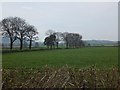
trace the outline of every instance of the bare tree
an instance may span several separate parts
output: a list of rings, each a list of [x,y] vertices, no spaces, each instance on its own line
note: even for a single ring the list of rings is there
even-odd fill
[[[63,40],[66,44],[66,48],[75,48],[80,47],[82,43],[81,38],[82,40],[82,36],[80,34],[76,33],[71,33],[65,32],[61,35],[63,36]]]
[[[36,36],[38,33],[36,28],[32,25],[27,25],[26,28],[26,39],[30,41],[29,45],[29,49],[31,49],[32,43],[32,41],[37,40],[38,40],[38,36]]]
[[[16,22],[15,24],[14,19],[13,17],[9,17],[4,19],[0,22],[1,31],[3,36],[9,37],[10,41],[10,49],[11,51],[13,47],[13,43],[17,38],[17,34],[15,33],[16,31],[16,24],[15,26]]]
[[[17,17],[15,17],[14,20],[16,27],[17,38],[20,40],[20,50],[22,50],[23,46],[23,40],[25,39],[27,30],[26,27],[27,24],[24,19]]]
[[[62,33],[63,32],[56,32],[54,33],[56,37],[56,46],[58,49],[59,42],[63,40]]]
[[[23,46],[23,40],[27,39],[26,38],[30,41],[29,48],[30,49],[31,49],[32,41],[32,40],[39,39],[34,35],[38,34],[37,30],[34,26],[27,24],[25,20],[19,17],[9,17],[4,19],[0,22],[0,23],[2,35],[7,36],[10,38],[10,48],[11,50],[13,46],[13,42],[17,39],[21,40],[20,41],[20,50],[22,50]]]
[[[69,45],[68,40],[69,37],[68,36],[69,33],[68,32],[64,32],[63,34],[62,32],[63,41],[65,42],[66,46],[67,50]]]
[[[72,33],[72,40],[73,46],[72,44],[73,48],[77,48],[81,46],[81,42],[82,36],[80,34],[76,33]]]

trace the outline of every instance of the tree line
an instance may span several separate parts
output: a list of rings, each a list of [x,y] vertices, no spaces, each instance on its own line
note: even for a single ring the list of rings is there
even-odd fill
[[[37,35],[38,35],[38,32],[36,28],[34,27],[36,26],[30,25],[30,24],[26,22],[27,21],[19,17],[6,17],[8,18],[4,18],[0,23],[1,31],[3,36],[8,37],[10,40],[10,50],[14,49],[13,48],[13,43],[18,39],[20,42],[20,50],[24,49],[23,48],[23,42],[24,40],[29,41],[29,49],[31,49],[32,43],[32,41],[39,39]],[[82,40],[82,35],[81,35],[78,33],[61,32],[56,32],[52,30],[48,30],[46,33],[47,37],[45,37],[44,41],[44,45],[48,46],[46,47],[51,49],[54,48],[58,48],[59,44],[61,41],[65,42],[66,46],[66,48],[76,48],[83,47],[84,45],[84,44]]]
[[[35,36],[38,34],[37,28],[36,30],[35,26],[31,25],[28,23],[23,19],[19,17],[7,17],[9,18],[4,18],[0,23],[2,35],[9,38],[10,40],[10,50],[12,50],[13,46],[13,42],[14,44],[15,40],[19,39],[20,43],[20,50],[24,49],[23,48],[23,40],[25,40],[29,41],[29,49],[31,49],[32,43],[32,41],[37,39],[39,37]]]
[[[83,41],[82,40],[82,35],[78,34],[80,33],[76,33],[62,32],[64,33],[60,32],[56,32],[52,30],[49,30],[45,33],[48,35],[44,40],[44,44],[48,46],[46,47],[51,49],[57,47],[57,49],[60,41],[64,41],[66,45],[66,48],[79,48],[85,46]]]

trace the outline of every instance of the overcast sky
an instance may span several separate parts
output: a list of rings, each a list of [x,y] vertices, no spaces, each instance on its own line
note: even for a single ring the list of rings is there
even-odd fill
[[[5,2],[7,3],[2,3],[2,18],[5,18],[11,16],[17,16],[25,19],[28,23],[33,25],[38,29],[40,41],[43,41],[45,37],[45,32],[50,29],[60,32],[72,32],[81,34],[83,37],[83,39],[88,39],[107,40],[118,40],[118,3],[116,2],[33,2],[29,3],[31,2],[24,3],[26,2],[21,3],[21,2],[16,3],[14,2]]]

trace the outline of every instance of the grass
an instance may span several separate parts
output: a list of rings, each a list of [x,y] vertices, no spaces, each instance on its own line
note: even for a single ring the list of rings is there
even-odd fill
[[[116,47],[86,47],[88,48],[72,49],[65,49],[47,50],[18,52],[8,53],[4,53],[2,56],[2,64],[3,68],[2,73],[2,88],[7,90],[9,88],[80,88],[84,89],[86,88],[90,88],[94,90],[97,89],[108,88],[108,90],[113,88],[119,90],[120,90],[120,79],[118,67],[118,48]]]
[[[89,47],[89,48],[71,49],[53,50],[38,51],[24,52],[11,53],[3,54],[2,59],[2,65],[4,69],[20,67],[33,68],[38,68],[42,67],[46,65],[53,67],[59,67],[67,65],[72,67],[79,68],[90,67],[88,66],[96,65],[96,67],[104,69],[111,68],[113,66],[117,67],[118,65],[118,48],[116,47]]]

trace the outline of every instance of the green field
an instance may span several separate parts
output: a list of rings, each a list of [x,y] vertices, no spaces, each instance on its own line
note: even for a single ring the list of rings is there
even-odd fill
[[[59,49],[53,50],[37,51],[25,52],[9,53],[3,54],[2,58],[2,62],[3,68],[7,69],[8,68],[24,67],[31,68],[37,68],[42,67],[46,65],[54,67],[65,66],[67,64],[69,66],[79,68],[88,67],[94,65],[99,68],[111,68],[113,66],[118,66],[118,48],[116,47],[85,47],[87,48],[71,49]]]

